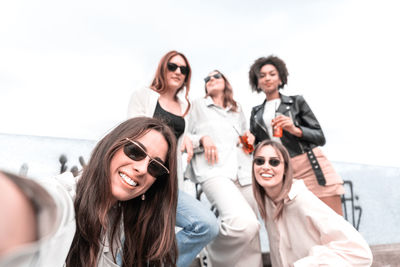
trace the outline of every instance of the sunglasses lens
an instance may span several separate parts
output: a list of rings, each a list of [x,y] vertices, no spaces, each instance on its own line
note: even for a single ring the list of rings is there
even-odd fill
[[[219,73],[215,74],[212,76],[216,79],[219,79],[223,76]]]
[[[268,164],[273,167],[276,167],[280,165],[281,161],[278,159],[276,159],[272,158],[268,160]],[[263,158],[255,158],[253,161],[255,165],[261,166],[265,164],[265,159]]]
[[[270,166],[276,167],[280,164],[280,160],[278,159],[271,159],[268,161]]]
[[[123,150],[126,156],[135,161],[140,161],[146,158],[148,155],[139,145],[127,138],[131,143],[128,144],[124,146]],[[149,155],[150,159],[150,160],[148,164],[147,171],[149,174],[156,178],[161,177],[169,173],[168,169],[160,162],[156,159],[152,158]]]
[[[264,165],[265,161],[265,159],[261,158],[255,158],[254,160],[254,164],[258,165],[259,166]]]
[[[187,66],[178,66],[177,64],[169,62],[168,64],[167,62],[167,67],[169,71],[174,72],[179,67],[180,71],[183,75],[187,75],[189,72],[189,68]]]
[[[131,143],[124,146],[124,152],[126,156],[133,160],[138,161],[142,160],[147,156],[142,149],[135,144]]]
[[[169,71],[175,71],[176,70],[178,66],[176,64],[172,63],[167,63],[167,67]]]
[[[156,161],[157,160],[153,160],[149,163],[148,168],[148,173],[154,177],[159,178],[157,177],[161,177],[167,174],[167,170],[161,165],[162,164]]]
[[[180,70],[183,75],[187,75],[189,71],[188,67],[184,66],[180,66]]]
[[[204,78],[205,83],[208,83],[210,80],[211,79],[210,76],[206,76],[208,77]]]

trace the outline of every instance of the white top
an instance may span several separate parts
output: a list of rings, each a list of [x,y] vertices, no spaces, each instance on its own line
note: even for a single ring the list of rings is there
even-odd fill
[[[43,187],[50,195],[52,199],[45,199],[46,202],[38,200],[35,204],[39,204],[40,211],[37,215],[39,228],[39,237],[37,241],[21,246],[0,260],[0,267],[63,267],[69,251],[76,229],[75,213],[73,201],[74,201],[76,189],[76,179],[70,172],[66,172],[51,179],[34,180],[38,182],[37,186]],[[108,246],[109,242],[105,237],[104,245],[100,249],[101,253],[99,257],[98,267],[119,267],[113,261],[112,254]],[[40,195],[34,194],[35,198],[40,198]],[[34,187],[31,191],[35,192]],[[45,232],[40,230],[46,230]]]
[[[208,179],[216,177],[225,177],[233,180],[237,179],[242,186],[251,184],[251,165],[252,157],[244,153],[241,147],[237,145],[239,138],[238,134],[234,128],[242,135],[247,130],[245,117],[242,109],[239,104],[236,112],[229,107],[225,109],[215,104],[210,96],[206,98],[200,98],[193,102],[189,119],[188,134],[192,140],[194,148],[194,155],[184,175],[195,182],[200,183]],[[203,150],[199,149],[200,143],[200,138],[206,135],[210,136],[217,148],[218,158],[218,163],[211,165],[206,161]]]
[[[271,139],[280,143],[281,143],[281,139],[278,137],[274,137],[273,135],[273,131],[271,121],[275,118],[276,112],[281,102],[281,99],[279,98],[271,100],[265,102],[264,109],[263,119],[267,127],[268,133]]]
[[[292,187],[287,199],[284,204],[282,216],[276,222],[272,218],[276,208],[273,202],[266,197],[266,210],[268,217],[265,223],[268,234],[271,254],[272,267],[282,267],[293,266],[297,267],[328,266],[336,267],[365,266],[371,266],[372,262],[372,253],[367,243],[357,230],[341,216],[339,215],[326,205],[307,189],[303,181],[294,179]]]

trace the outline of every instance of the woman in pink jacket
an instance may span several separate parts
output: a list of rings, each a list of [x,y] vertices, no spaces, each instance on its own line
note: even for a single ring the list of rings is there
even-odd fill
[[[252,168],[253,190],[261,216],[264,219],[269,239],[272,267],[301,266],[372,266],[372,253],[367,243],[353,226],[336,213],[307,189],[302,180],[293,179],[290,158],[286,149],[279,143],[269,140],[263,140],[255,150]]]

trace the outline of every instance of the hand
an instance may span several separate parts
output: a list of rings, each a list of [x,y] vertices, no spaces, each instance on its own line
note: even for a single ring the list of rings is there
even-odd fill
[[[204,149],[204,151],[205,157],[209,164],[213,165],[218,162],[218,156],[217,149],[212,140],[211,137],[207,136],[203,136],[200,140],[201,143]]]
[[[247,136],[247,140],[248,144],[253,145],[254,145],[255,140],[255,136],[248,130],[242,135]]]
[[[282,115],[280,115],[275,118],[276,119],[272,119],[272,127],[282,127],[282,129],[298,137],[302,137],[302,133],[301,129],[295,126],[291,117],[286,116]]]
[[[191,141],[189,137],[185,135],[183,138],[183,143],[182,141],[181,147],[180,149],[182,153],[186,151],[187,155],[187,163],[189,163],[193,156],[193,146]]]

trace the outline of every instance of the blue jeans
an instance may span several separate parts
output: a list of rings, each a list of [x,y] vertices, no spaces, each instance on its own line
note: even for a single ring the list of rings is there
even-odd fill
[[[197,200],[193,197],[183,191],[179,190],[178,199],[176,219],[176,226],[183,228],[178,232],[176,234],[178,249],[178,256],[177,267],[188,267],[196,257],[201,250],[219,234],[219,226],[215,216],[208,207]]]

